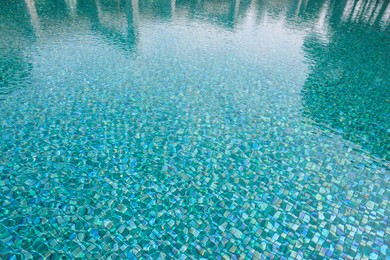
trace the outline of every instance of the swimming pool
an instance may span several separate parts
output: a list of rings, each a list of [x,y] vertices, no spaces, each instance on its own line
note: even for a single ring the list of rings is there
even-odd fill
[[[0,8],[0,259],[50,258],[133,259],[383,259],[390,256],[389,198],[390,60],[389,1],[263,0],[159,0],[2,0]]]

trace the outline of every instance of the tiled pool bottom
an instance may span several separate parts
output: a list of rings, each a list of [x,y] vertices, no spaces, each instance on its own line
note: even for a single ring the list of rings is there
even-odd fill
[[[336,1],[287,1],[275,6],[272,1],[196,1],[166,1],[160,6],[154,1],[61,1],[22,1],[13,9],[3,0],[0,4],[0,34],[6,35],[0,40],[1,70],[0,87],[0,259],[365,259],[388,259],[390,254],[389,155],[388,87],[390,66],[386,47],[390,41],[387,24],[380,19],[387,9],[380,1],[367,2],[375,14],[362,15],[369,9],[346,0],[344,8]]]
[[[383,259],[388,252],[389,228],[388,184],[387,165],[345,145],[345,141],[328,133],[320,132],[297,116],[285,117],[273,113],[287,109],[275,101],[270,110],[263,108],[241,107],[241,114],[232,107],[206,101],[216,100],[215,96],[230,91],[226,88],[198,88],[195,94],[193,88],[132,88],[122,86],[108,90],[88,88],[74,96],[60,88],[54,89],[44,97],[42,91],[29,98],[35,102],[9,102],[4,112],[12,124],[3,121],[2,138],[8,145],[2,149],[2,170],[1,251],[5,258],[15,254],[20,256],[110,258],[180,259],[193,258],[217,259],[222,258],[251,259],[272,258],[293,259],[342,258],[359,259],[365,256],[370,259]],[[40,113],[35,112],[33,107],[39,107]],[[248,100],[248,94],[240,94]]]

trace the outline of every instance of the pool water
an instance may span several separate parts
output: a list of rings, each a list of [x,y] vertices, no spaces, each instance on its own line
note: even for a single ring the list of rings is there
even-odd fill
[[[0,8],[0,259],[290,259],[390,259],[390,228],[390,171],[390,6],[387,0],[214,0],[1,0]]]

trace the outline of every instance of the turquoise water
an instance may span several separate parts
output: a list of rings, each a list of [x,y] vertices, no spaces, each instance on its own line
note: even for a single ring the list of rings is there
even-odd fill
[[[390,60],[389,1],[375,0],[284,0],[280,1],[262,0],[158,0],[1,0],[0,8],[0,259],[7,259],[193,259],[388,259],[390,255],[389,197],[390,165]]]

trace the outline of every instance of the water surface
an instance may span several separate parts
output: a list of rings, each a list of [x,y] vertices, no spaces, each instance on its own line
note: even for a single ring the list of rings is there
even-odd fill
[[[159,0],[3,0],[0,5],[0,256],[5,259],[46,258],[176,259],[340,259],[384,259],[390,254],[389,201],[390,58],[389,1],[373,0],[282,0],[217,0]]]

